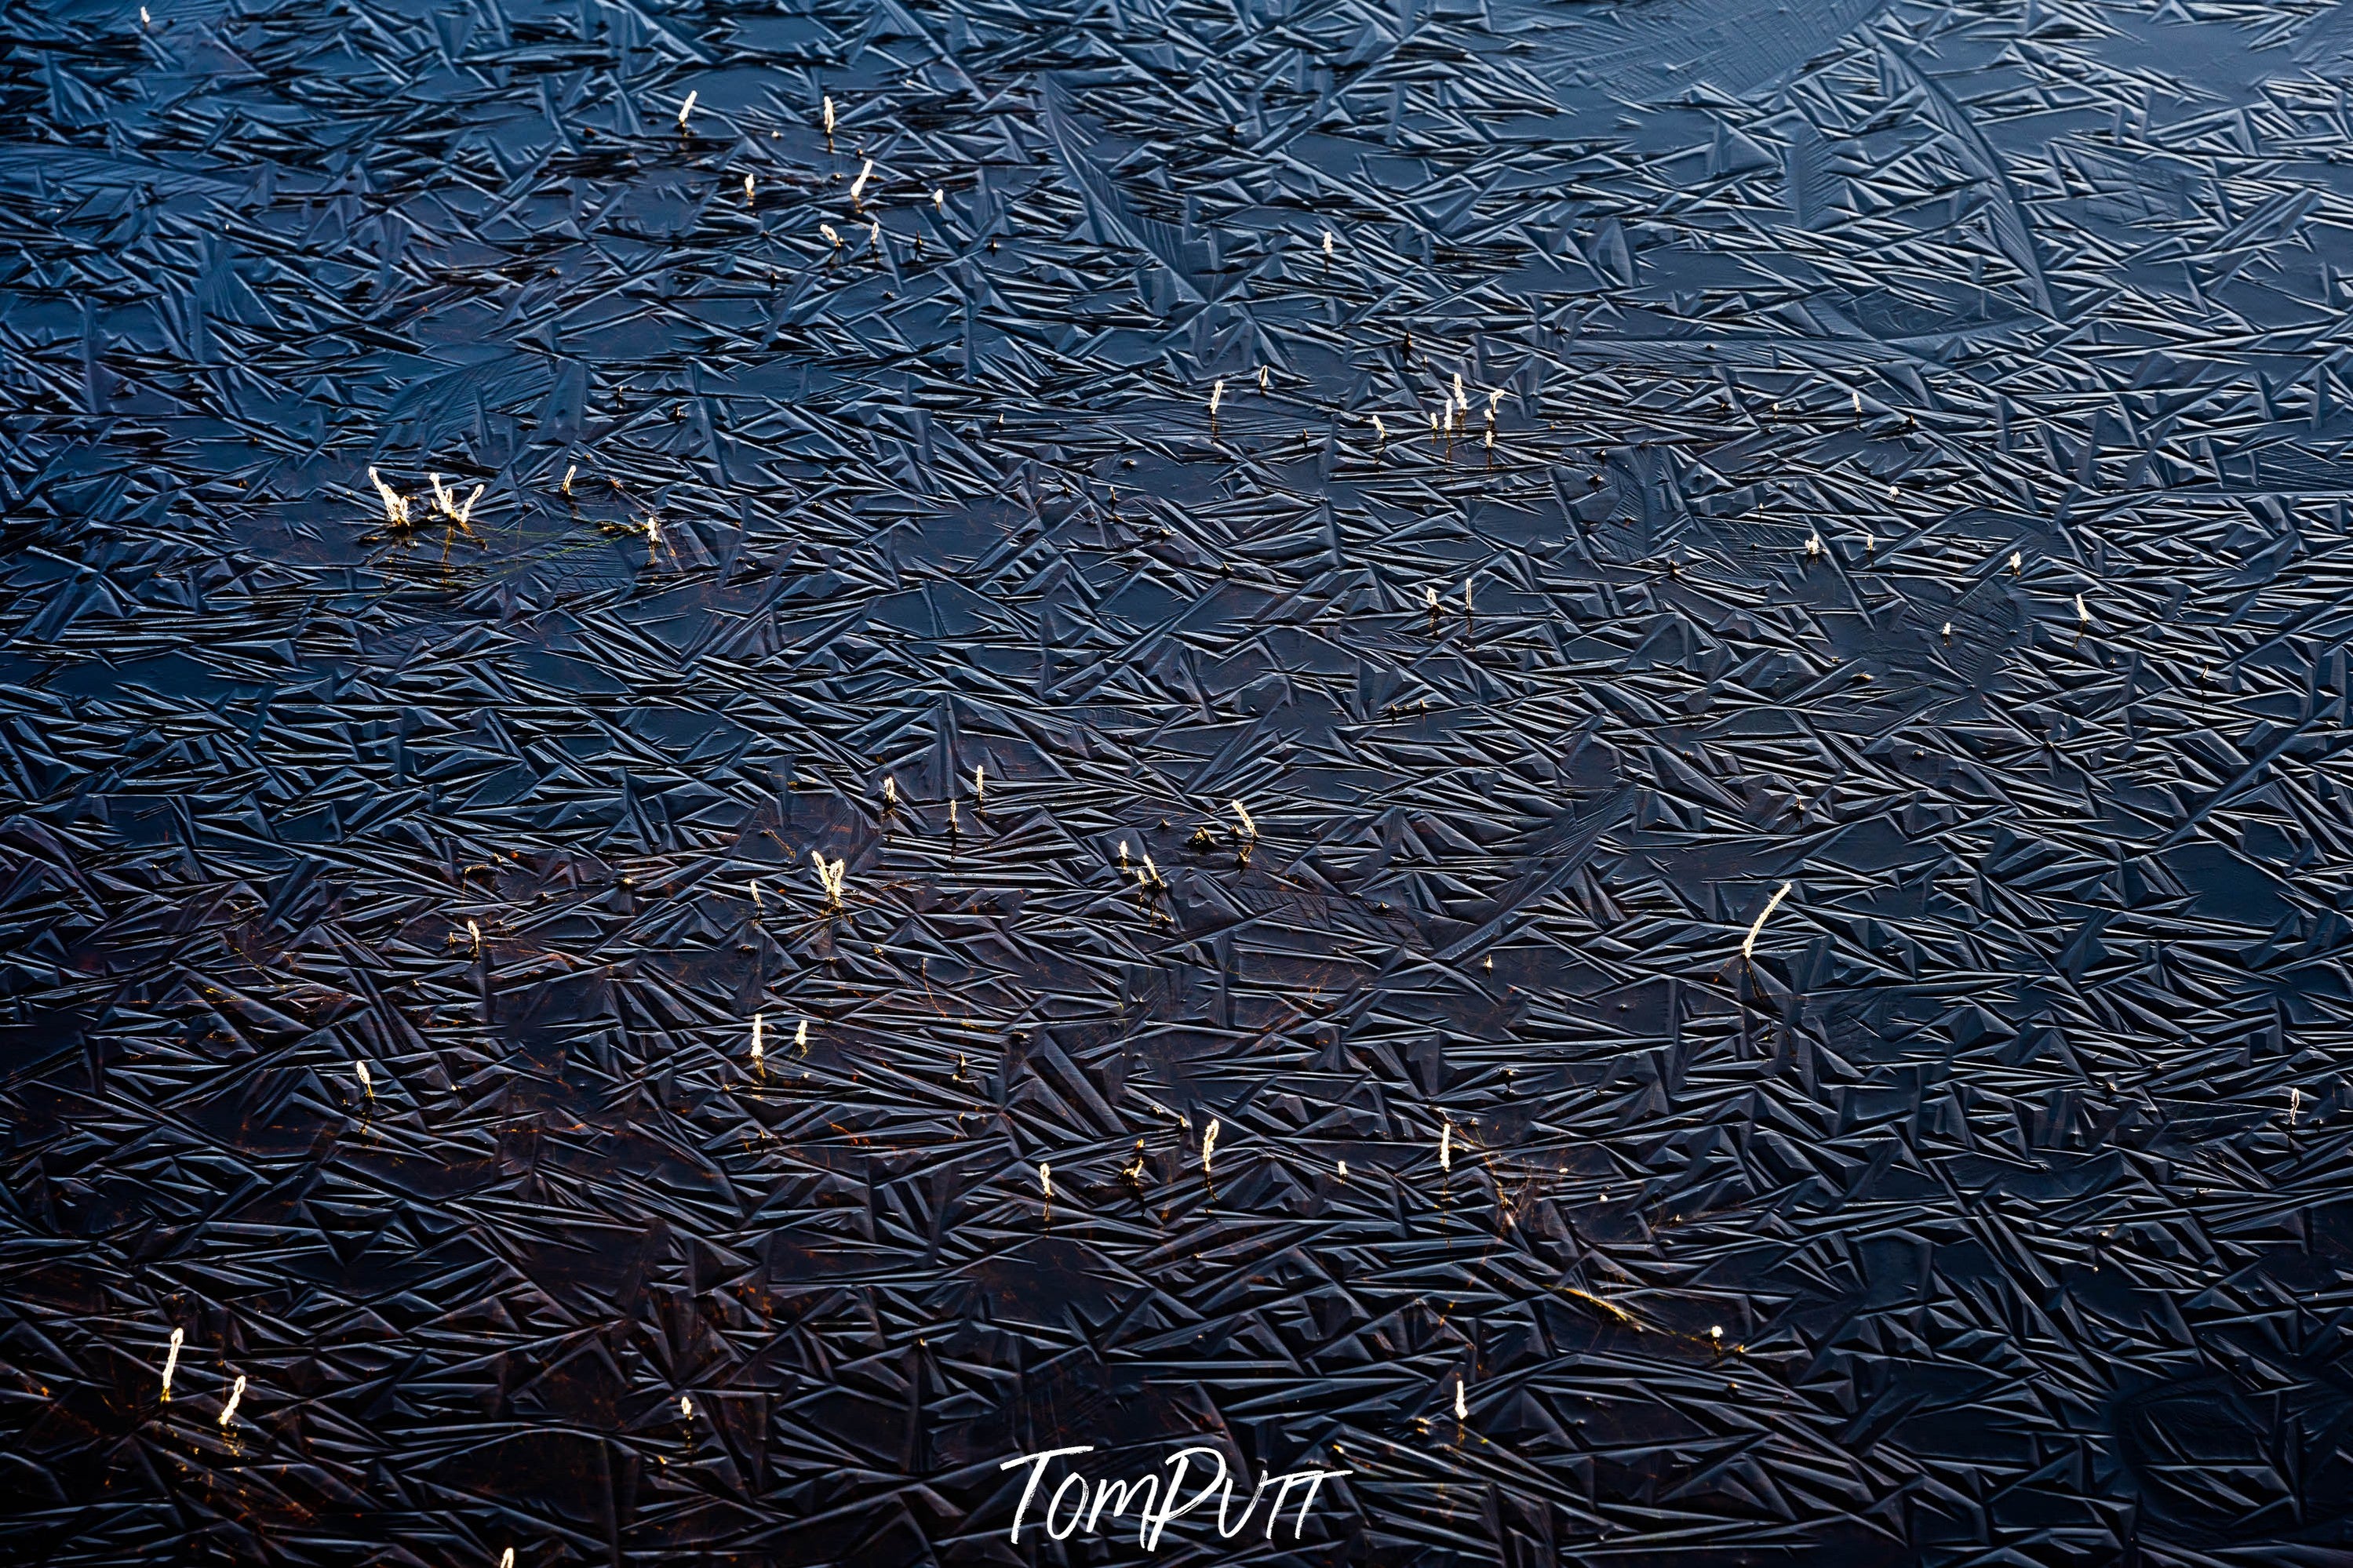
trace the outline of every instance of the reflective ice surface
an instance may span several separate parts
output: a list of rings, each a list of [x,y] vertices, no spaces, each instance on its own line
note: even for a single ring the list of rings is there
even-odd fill
[[[1157,1558],[1309,1563],[2323,1563],[2345,1552],[2353,1501],[2348,761],[2353,10],[2341,5],[1822,0],[638,3],[15,0],[5,18],[0,266],[0,1555],[50,1563],[902,1563],[1139,1560],[1123,1530],[1009,1542],[1025,1452],[1089,1444],[1088,1477],[1134,1477],[1201,1443],[1243,1475],[1339,1468],[1294,1536],[1171,1524]]]

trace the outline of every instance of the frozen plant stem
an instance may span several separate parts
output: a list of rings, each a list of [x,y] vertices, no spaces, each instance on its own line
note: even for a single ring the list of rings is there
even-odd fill
[[[375,467],[368,469],[368,476],[379,493],[385,510],[387,525],[396,528],[405,527],[407,522],[407,502],[381,479]]]
[[[1202,1146],[1202,1163],[1205,1178],[1211,1173],[1213,1157],[1220,1126],[1219,1121],[1212,1120],[1205,1131]]]
[[[1752,958],[1754,946],[1770,915],[1789,891],[1793,884],[1785,881],[1772,896],[1749,930],[1742,944],[1741,955],[1745,962]]]
[[[687,129],[690,117],[694,108],[699,94],[699,90],[691,90],[681,105],[677,117],[680,128],[683,131]]]
[[[247,1377],[240,1373],[236,1379],[228,1400],[217,1418],[217,1425],[225,1429],[230,1426],[235,1416],[247,1385]]]
[[[166,1362],[162,1374],[162,1398],[167,1402],[170,1397],[172,1378],[184,1341],[184,1330],[174,1326],[169,1338]]]

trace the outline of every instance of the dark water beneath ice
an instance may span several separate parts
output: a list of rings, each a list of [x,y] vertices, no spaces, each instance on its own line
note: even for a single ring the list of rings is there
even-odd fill
[[[1347,1470],[1275,1537],[1178,1518],[1152,1556],[1216,1563],[2323,1563],[2353,1550],[2348,754],[2353,10],[2343,5],[1286,0],[707,5],[516,0],[18,1],[1,6],[0,281],[0,1556],[48,1563],[1061,1563],[1144,1558],[1126,1526],[1010,1542],[1023,1453],[1088,1443],[1087,1485],[1206,1443],[1245,1474]]]

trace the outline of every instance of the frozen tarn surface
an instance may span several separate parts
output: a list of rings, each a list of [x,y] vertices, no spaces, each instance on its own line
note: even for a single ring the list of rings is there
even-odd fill
[[[1155,1557],[1217,1563],[2323,1563],[2353,1552],[2348,758],[2353,9],[2323,4],[996,0],[729,5],[561,0],[6,0],[0,104],[0,1557],[34,1563],[919,1563],[1139,1560],[1125,1526],[1008,1540],[1029,1454],[1092,1444],[1072,1474],[1126,1479],[1208,1445],[1242,1479],[1345,1470],[1273,1538],[1176,1519]]]

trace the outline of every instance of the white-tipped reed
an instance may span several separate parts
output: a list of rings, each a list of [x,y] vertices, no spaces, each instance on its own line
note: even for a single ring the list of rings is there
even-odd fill
[[[808,1029],[807,1022],[804,1019],[797,1023],[794,1042],[797,1053],[805,1056],[807,1049]]]
[[[693,1415],[693,1406],[690,1396],[681,1394],[680,1401],[680,1408],[681,1419],[691,1421]]]
[[[976,802],[985,805],[986,782],[985,777],[985,764],[976,764],[975,772],[975,787]]]
[[[2079,625],[2088,626],[2092,621],[2083,595],[2079,593],[2073,596]]]
[[[1785,881],[1772,896],[1749,930],[1742,944],[1741,955],[1745,961],[1752,957],[1754,946],[1770,915],[1789,891],[1794,883]]]
[[[1370,418],[1375,429],[1377,439],[1385,443],[1387,438],[1387,433],[1385,426],[1377,414],[1373,414]]]
[[[1327,229],[1323,232],[1322,240],[1323,249],[1327,260],[1333,258],[1335,250],[1335,242],[1333,234]]]
[[[226,1429],[234,1419],[247,1385],[247,1377],[240,1373],[236,1379],[228,1399],[217,1418],[217,1425]]]
[[[756,185],[754,175],[751,173],[746,173],[744,178],[744,193],[747,206],[754,204]]]
[[[1452,1135],[1451,1121],[1443,1121],[1441,1126],[1441,1133],[1439,1147],[1439,1159],[1442,1171],[1451,1171]]]
[[[1212,392],[1208,400],[1208,411],[1213,417],[1218,413],[1222,397],[1223,381],[1221,377],[1214,383]]]
[[[821,222],[818,226],[821,234],[833,248],[839,249],[843,242],[839,236],[829,224]]]
[[[865,160],[860,174],[855,178],[850,188],[849,195],[853,207],[860,204],[863,190],[873,172],[875,163],[871,158]]]
[[[356,1058],[353,1064],[357,1079],[365,1095],[373,1097],[372,1075],[367,1062],[363,1058]]]
[[[1454,1415],[1459,1423],[1467,1421],[1467,1405],[1464,1378],[1459,1373],[1454,1392]]]
[[[1254,842],[1258,836],[1254,822],[1241,801],[1236,799],[1229,803],[1244,835]]]
[[[690,117],[695,106],[699,94],[699,90],[691,90],[679,110],[677,118],[678,123],[682,130],[687,128]]]
[[[1048,1163],[1040,1163],[1037,1168],[1038,1178],[1045,1199],[1050,1203],[1053,1196],[1050,1167]]]
[[[764,1017],[762,1014],[756,1013],[752,1022],[749,1055],[752,1061],[756,1065],[762,1061],[764,1054],[763,1037]]]
[[[369,479],[377,489],[385,506],[387,524],[396,527],[405,526],[407,521],[407,502],[381,479],[375,467],[368,468]]]
[[[944,214],[944,188],[935,188],[933,194],[933,197],[935,212]]]
[[[1208,1124],[1204,1134],[1202,1147],[1202,1166],[1206,1176],[1210,1173],[1216,1145],[1220,1129],[1219,1121],[1213,1119]]]
[[[830,904],[839,905],[844,900],[846,883],[846,858],[837,858],[830,861],[818,850],[812,848],[811,855],[818,877]]]
[[[822,126],[825,133],[829,140],[834,132],[836,121],[836,112],[834,103],[829,95],[824,97],[822,102]]]
[[[184,1330],[174,1326],[169,1338],[166,1361],[162,1373],[162,1397],[167,1401],[170,1397],[172,1380],[185,1336]]]
[[[575,463],[568,466],[565,475],[560,488],[563,494],[570,498],[572,483],[577,470],[577,465]]]

